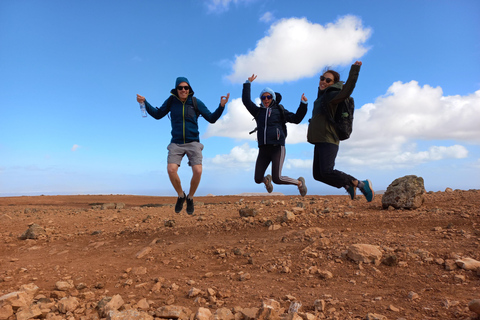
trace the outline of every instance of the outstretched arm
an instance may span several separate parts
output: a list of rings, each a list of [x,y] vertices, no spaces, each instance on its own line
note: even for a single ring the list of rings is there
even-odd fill
[[[330,102],[330,104],[334,105],[339,103],[347,98],[352,94],[358,79],[360,68],[362,64],[362,62],[360,61],[356,61],[351,67],[348,78],[342,89]]]
[[[167,103],[168,99],[164,102],[161,108],[156,108],[150,105],[148,101],[146,101],[145,97],[138,94],[137,95],[137,102],[141,103],[145,103],[146,110],[149,115],[158,120],[164,117],[170,111],[167,107]]]
[[[253,102],[251,100],[251,82],[253,82],[257,77],[256,75],[252,74],[243,85],[242,96],[242,101],[244,105],[251,114],[252,116],[256,117],[257,114],[260,108]]]
[[[295,124],[299,124],[304,118],[307,112],[308,104],[308,99],[304,96],[306,95],[302,94],[301,98],[301,102],[295,114],[287,110],[285,110],[285,114],[286,122],[294,123]]]

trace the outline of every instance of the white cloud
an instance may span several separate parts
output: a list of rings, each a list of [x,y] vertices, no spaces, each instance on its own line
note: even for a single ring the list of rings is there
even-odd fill
[[[256,134],[249,135],[249,132],[253,130],[256,126],[255,120],[253,122],[253,117],[247,110],[243,104],[241,98],[237,98],[228,103],[226,107],[226,113],[214,124],[208,124],[204,137],[207,138],[213,136],[230,137],[228,138],[251,140],[255,140]]]
[[[253,168],[253,164],[255,163],[258,152],[258,148],[250,148],[247,142],[242,145],[236,146],[231,150],[229,154],[217,155],[213,158],[207,161],[212,163],[218,167],[225,168],[233,168],[237,169],[242,168]]]
[[[350,139],[342,142],[337,160],[339,164],[351,166],[387,169],[413,167],[420,164],[447,159],[466,159],[470,153],[462,142],[480,145],[480,91],[464,96],[443,96],[442,88],[436,88],[426,85],[422,87],[415,80],[407,83],[394,82],[385,95],[376,99],[374,103],[369,103],[357,108],[355,112],[354,131]],[[228,106],[227,114],[214,125],[210,125],[207,130],[208,136],[220,136],[233,138],[239,140],[253,140],[255,135],[248,135],[248,131],[254,128],[255,124],[239,98],[232,101]],[[309,150],[314,147],[306,143],[307,124],[294,125],[287,123],[288,131],[287,143],[292,144],[303,143]],[[286,159],[285,168],[304,168],[311,167],[311,159]],[[234,152],[247,152],[244,145],[239,149]],[[231,161],[235,162],[237,157],[230,153]]]
[[[74,144],[71,149],[72,152],[73,150],[73,152],[77,150],[79,147],[80,149],[80,146],[76,144]]]
[[[307,160],[301,159],[286,159],[284,164],[284,168],[290,169],[297,168],[309,170],[311,170],[313,164],[313,160],[311,159],[305,159]]]
[[[321,71],[326,65],[344,65],[349,63],[365,54],[368,49],[363,46],[371,34],[371,29],[363,27],[360,19],[353,16],[344,16],[334,23],[330,23],[325,26],[309,22],[306,18],[297,18],[283,19],[271,26],[266,36],[258,41],[255,49],[245,54],[236,56],[233,65],[233,73],[226,77],[234,83],[242,82],[253,73],[260,75],[258,82],[280,82],[297,80],[304,77],[310,77]],[[329,50],[324,50],[327,42]]]
[[[274,20],[273,12],[272,14],[271,12],[267,12],[265,13],[260,17],[260,21],[263,22],[268,23]]]
[[[468,149],[458,143],[462,142],[480,144],[480,91],[466,96],[443,96],[442,88],[436,88],[426,85],[421,88],[415,80],[408,83],[395,82],[388,90],[387,95],[377,98],[374,103],[367,104],[355,110],[354,131],[351,138],[341,144],[342,151],[337,159],[354,165],[365,165],[384,168],[405,167],[445,159],[460,159],[468,157]],[[427,150],[421,150],[425,145],[429,145]]]
[[[248,3],[256,0],[206,0],[205,3],[207,7],[209,12],[221,13],[229,10],[230,4]]]
[[[440,87],[434,88],[427,85],[421,87],[415,80],[408,83],[396,82],[389,88],[386,96],[380,97],[372,104],[365,105],[355,112],[354,137],[351,141],[366,147],[371,147],[381,143],[381,145],[403,143],[414,139],[427,140],[453,140],[480,143],[480,90],[470,95],[464,96],[442,96],[443,92]]]

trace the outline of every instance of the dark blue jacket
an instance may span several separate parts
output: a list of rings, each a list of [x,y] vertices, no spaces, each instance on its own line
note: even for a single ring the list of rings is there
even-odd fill
[[[279,145],[284,146],[286,135],[283,128],[284,123],[288,122],[297,124],[301,122],[305,116],[307,111],[307,103],[301,102],[295,114],[285,109],[284,110],[284,116],[282,116],[282,112],[278,106],[281,100],[281,95],[275,92],[276,100],[273,100],[269,108],[265,108],[262,104],[261,108],[251,101],[251,83],[248,82],[243,84],[242,98],[242,102],[255,119],[257,126],[257,136],[258,146],[267,145]]]
[[[153,107],[151,104],[146,101],[145,102],[147,112],[154,118],[158,120],[162,118],[170,112],[172,143],[182,144],[197,141],[199,142],[198,117],[193,105],[192,98],[194,92],[189,83],[190,89],[190,93],[184,104],[178,97],[176,87],[170,91],[173,96],[170,108],[168,106],[168,99],[164,101],[164,102],[160,108]],[[218,107],[212,114],[201,100],[197,98],[197,105],[200,116],[201,115],[210,123],[215,123],[220,117],[224,109],[219,103]],[[182,78],[187,84],[188,82],[187,78]]]

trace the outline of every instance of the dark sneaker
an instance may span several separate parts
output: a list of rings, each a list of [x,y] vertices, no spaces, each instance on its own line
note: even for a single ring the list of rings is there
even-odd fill
[[[193,199],[190,199],[188,195],[186,198],[187,206],[187,210],[186,208],[187,214],[192,215],[194,212],[194,203]]]
[[[349,195],[350,195],[352,201],[353,200],[354,200],[356,196],[356,187],[352,186],[348,186],[347,188],[346,186],[346,190]]]
[[[360,188],[361,191],[365,197],[368,202],[374,201],[373,200],[375,195],[374,190],[373,190],[371,181],[367,179],[363,181],[364,185],[362,188]]]
[[[183,197],[178,197],[177,200],[175,207],[175,211],[176,213],[180,213],[182,211],[184,202],[185,202],[186,198],[186,196],[184,192]]]
[[[269,193],[271,193],[273,190],[272,180],[272,176],[270,175],[268,175],[265,177],[266,181],[265,185],[268,192]]]
[[[299,191],[302,197],[304,197],[307,193],[307,188],[305,183],[305,179],[303,177],[299,177],[298,180],[303,184],[301,185],[303,186],[299,187]]]

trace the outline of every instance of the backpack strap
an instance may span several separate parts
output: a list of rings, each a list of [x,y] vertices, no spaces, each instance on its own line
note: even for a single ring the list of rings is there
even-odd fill
[[[194,109],[197,115],[198,118],[201,115],[198,108],[197,98],[194,96],[192,96],[192,100]]]
[[[193,96],[192,95],[192,100],[193,106],[197,116],[198,118],[201,115],[199,111],[198,106],[197,98]],[[175,96],[171,95],[170,96],[167,101],[167,107],[170,112],[171,107],[174,97]]]

